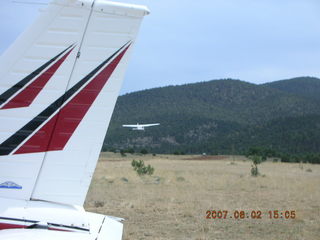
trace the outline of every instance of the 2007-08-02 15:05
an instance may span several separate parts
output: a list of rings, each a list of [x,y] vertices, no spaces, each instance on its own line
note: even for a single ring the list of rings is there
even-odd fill
[[[264,212],[263,212],[259,210],[246,211],[240,210],[231,211],[223,210],[210,210],[206,211],[206,219],[226,219],[230,218],[237,219],[260,219],[264,218],[275,219],[295,219],[296,217],[296,211],[294,210],[286,210],[282,211],[276,210],[271,210]]]

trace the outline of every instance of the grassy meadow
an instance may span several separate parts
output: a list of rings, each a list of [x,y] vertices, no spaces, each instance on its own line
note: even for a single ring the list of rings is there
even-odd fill
[[[269,161],[259,165],[260,176],[254,177],[250,176],[251,161],[242,156],[228,156],[162,155],[147,155],[141,156],[128,154],[122,158],[120,154],[108,153],[102,153],[89,191],[85,205],[86,210],[90,211],[125,218],[123,240],[138,240],[143,239],[162,240],[212,240],[217,239],[242,240],[316,240],[320,239],[320,165],[275,162]],[[130,164],[132,159],[141,160],[155,168],[154,175],[139,177]],[[294,219],[279,218],[275,219],[269,219],[269,210],[294,211],[296,215]],[[254,219],[250,217],[241,219],[234,219],[234,211],[244,211],[249,214],[253,211],[262,211],[261,219]],[[207,210],[223,210],[228,211],[228,217],[220,219],[206,219]]]

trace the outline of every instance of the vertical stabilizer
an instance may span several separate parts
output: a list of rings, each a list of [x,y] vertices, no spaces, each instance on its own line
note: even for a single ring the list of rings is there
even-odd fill
[[[111,2],[102,0],[54,0],[38,19],[9,49],[0,59],[0,131],[0,197],[27,200],[34,199],[69,204],[82,205],[86,195],[120,88],[131,51],[142,19],[149,12],[145,7]]]

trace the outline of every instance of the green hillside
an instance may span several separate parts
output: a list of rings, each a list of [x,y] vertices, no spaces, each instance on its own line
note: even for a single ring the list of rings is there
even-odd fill
[[[319,102],[320,100],[320,96],[319,92],[320,86],[320,82],[318,78],[310,77],[299,77],[297,78],[296,78],[285,80],[278,81],[265,84],[263,85],[265,86],[280,90],[289,93],[295,94],[295,95],[311,99],[313,99]]]
[[[104,149],[112,148],[121,149],[130,148],[141,149],[146,147],[149,151],[171,153],[175,151],[182,151],[186,153],[242,153],[252,146],[261,146],[270,148],[283,152],[317,152],[320,147],[320,108],[318,95],[320,95],[320,80],[315,78],[299,78],[290,80],[279,81],[268,84],[257,85],[233,79],[217,80],[177,86],[171,86],[141,91],[128,94],[119,97],[116,106],[105,141]],[[160,126],[150,128],[145,131],[133,131],[120,127],[123,124],[148,123],[151,122],[161,122]]]

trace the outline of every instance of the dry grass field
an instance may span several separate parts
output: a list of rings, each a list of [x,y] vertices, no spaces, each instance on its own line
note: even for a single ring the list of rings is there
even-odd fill
[[[153,155],[139,156],[129,154],[125,157],[111,153],[103,153],[100,158],[85,205],[86,210],[125,218],[123,240],[132,240],[148,239],[157,240],[195,240],[216,239],[239,240],[320,240],[320,165],[301,164],[272,162],[264,162],[258,166],[262,176],[256,177],[250,176],[251,162],[242,157],[209,157],[193,156]],[[132,159],[143,160],[154,167],[156,172],[151,176],[139,177],[131,166]],[[268,210],[296,211],[296,219],[269,219]],[[239,219],[230,218],[236,210],[242,210],[249,213],[253,210],[262,212],[261,219],[253,219],[249,218]],[[227,210],[229,216],[225,219],[206,219],[206,210]]]

